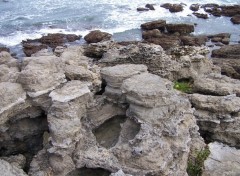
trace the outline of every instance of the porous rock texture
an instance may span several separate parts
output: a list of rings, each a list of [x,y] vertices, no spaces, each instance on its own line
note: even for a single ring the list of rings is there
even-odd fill
[[[0,95],[1,99],[0,106],[0,157],[12,164],[24,169],[29,175],[36,176],[50,175],[62,176],[88,172],[99,173],[116,176],[172,175],[185,176],[188,157],[196,150],[201,150],[205,145],[198,131],[199,127],[202,134],[209,141],[217,140],[239,148],[239,81],[220,74],[220,68],[214,66],[210,60],[205,57],[208,52],[207,47],[200,47],[188,46],[172,48],[166,52],[158,45],[136,42],[121,44],[109,41],[85,46],[73,46],[66,48],[59,48],[59,52],[53,53],[40,52],[35,56],[23,59],[22,63],[18,63],[6,52],[0,52],[0,67],[10,70],[9,75],[4,74],[0,75]],[[187,95],[173,89],[174,82],[178,80],[192,80],[193,94]],[[19,158],[19,162],[13,164],[10,158]],[[92,51],[96,52],[92,55],[98,55],[97,59],[89,55]],[[3,161],[2,168],[10,165]],[[4,175],[5,171],[0,168],[0,175]],[[17,157],[21,153],[25,157]]]
[[[122,46],[118,48],[114,48],[110,49],[105,53],[100,61],[100,66],[112,66],[120,64],[145,64],[148,68],[149,72],[171,80],[176,80],[184,78],[194,78],[199,76],[197,75],[202,75],[214,72],[218,73],[221,71],[213,66],[212,62],[204,56],[209,52],[205,47],[199,47],[187,46],[174,48],[170,50],[168,56],[160,45],[139,43],[136,45],[131,44],[126,46]]]
[[[201,133],[205,136],[206,140],[211,141],[220,141],[230,145],[231,146],[240,147],[240,143],[239,138],[240,132],[238,128],[240,116],[239,117],[240,108],[239,104],[240,98],[233,94],[225,96],[209,96],[197,94],[193,94],[191,97],[191,101],[196,110],[194,114],[197,120]]]

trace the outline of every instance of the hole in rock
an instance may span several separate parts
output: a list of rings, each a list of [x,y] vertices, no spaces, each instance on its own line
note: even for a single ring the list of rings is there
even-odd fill
[[[110,148],[114,146],[118,141],[120,135],[121,129],[121,124],[125,122],[127,118],[126,116],[121,115],[117,115],[106,121],[93,131],[94,134],[98,143],[102,146],[106,148]]]
[[[141,126],[138,122],[137,124],[133,119],[128,118],[124,123],[122,126],[122,129],[120,137],[121,137],[121,142],[124,142],[125,143],[129,141],[130,140],[134,139],[135,136],[139,133]]]
[[[67,176],[108,176],[112,173],[111,172],[105,169],[99,168],[94,168],[96,169],[90,168],[89,168],[83,167],[85,168],[77,169],[67,174]]]
[[[102,82],[100,91],[97,92],[96,95],[102,95],[105,91],[105,89],[107,85],[106,81],[103,79]]]
[[[0,144],[0,156],[6,156],[6,157],[11,155],[22,154],[25,156],[27,161],[24,170],[27,171],[28,169],[33,156],[40,150],[43,148],[43,133],[48,130],[47,116],[43,115],[42,116],[34,118],[23,118],[15,121],[11,121],[7,122],[8,129],[4,132],[0,134],[1,143]]]

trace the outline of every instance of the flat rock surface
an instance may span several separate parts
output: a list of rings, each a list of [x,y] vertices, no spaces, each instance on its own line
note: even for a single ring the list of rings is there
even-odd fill
[[[221,175],[228,176],[235,176],[240,175],[240,166],[239,168],[240,162],[240,150],[235,149],[237,148],[230,147],[221,143],[215,142],[213,143],[211,143],[208,145],[211,153],[210,154],[206,161],[204,163],[204,168],[205,168],[202,175],[205,176],[217,176]]]

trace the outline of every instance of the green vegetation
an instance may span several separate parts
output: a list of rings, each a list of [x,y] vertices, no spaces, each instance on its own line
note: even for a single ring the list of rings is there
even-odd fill
[[[195,156],[194,156],[190,159],[189,159],[188,163],[187,172],[189,176],[201,176],[202,174],[202,170],[204,165],[204,161],[206,160],[210,153],[210,150],[207,148],[204,149],[196,152]]]
[[[174,82],[174,89],[176,89],[182,92],[187,93],[192,93],[192,83],[190,82],[185,81],[179,82],[181,81],[178,81]]]

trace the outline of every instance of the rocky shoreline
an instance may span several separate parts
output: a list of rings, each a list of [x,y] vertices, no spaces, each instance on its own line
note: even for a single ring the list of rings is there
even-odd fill
[[[143,41],[121,42],[113,42],[110,34],[96,30],[85,36],[86,44],[65,47],[65,43],[79,40],[82,36],[58,34],[50,34],[39,39],[23,41],[22,46],[27,57],[20,60],[13,58],[7,48],[1,48],[0,53],[0,132],[0,175],[7,176],[50,176],[98,175],[103,176],[181,176],[201,174],[205,176],[234,175],[240,175],[239,155],[240,141],[240,44],[230,44],[230,34],[224,33],[208,36],[193,36],[194,24],[171,24],[164,20],[157,20],[141,24]],[[201,8],[213,15],[235,15],[228,11],[230,7],[216,6],[212,4]],[[218,49],[213,49],[211,53],[212,59],[207,58],[210,50],[206,43],[208,40],[222,46]],[[167,4],[163,6],[176,13],[172,8],[181,9],[180,5]],[[190,8],[196,12],[200,6],[196,4]],[[145,7],[154,10],[154,5],[149,4]],[[187,85],[189,90],[181,89],[181,85]],[[196,165],[199,155],[201,160],[200,165]]]

